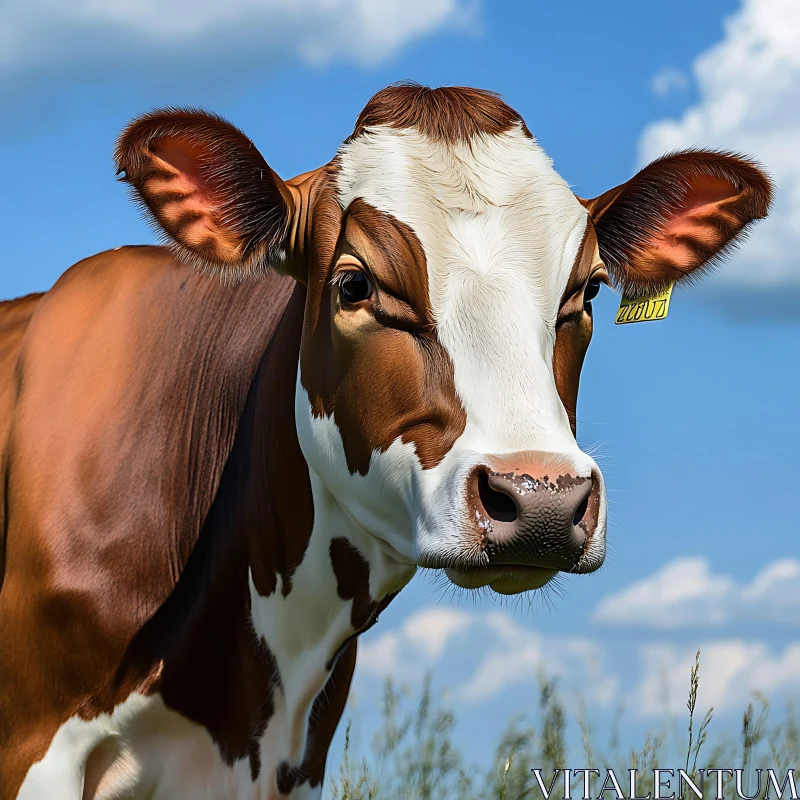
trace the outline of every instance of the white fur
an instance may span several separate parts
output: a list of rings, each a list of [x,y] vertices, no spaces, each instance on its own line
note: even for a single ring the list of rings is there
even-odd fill
[[[19,800],[84,800],[84,771],[87,760],[96,748],[109,747],[116,754],[91,800],[279,800],[274,778],[277,763],[262,764],[261,774],[255,784],[251,780],[249,761],[245,758],[230,767],[225,763],[207,730],[166,707],[159,695],[148,697],[135,693],[110,713],[87,722],[75,716],[60,727],[43,759],[30,768],[17,796]],[[264,734],[261,751],[274,759],[284,746],[282,733],[274,728]],[[323,788],[304,785],[295,788],[290,800],[319,800]],[[285,708],[281,697],[277,697],[276,712],[283,717]]]
[[[117,751],[113,766],[107,771],[93,800],[120,800],[124,799],[173,800],[177,798],[192,798],[198,800],[220,800],[224,798],[251,798],[249,766],[246,759],[230,768],[223,762],[217,747],[206,730],[166,707],[158,695],[150,697],[135,693],[110,713],[87,722],[74,716],[58,729],[44,758],[30,768],[18,795],[18,800],[83,800],[84,770],[89,755],[98,747],[109,746]]]
[[[443,461],[434,469],[422,470],[410,447],[394,446],[371,463],[380,474],[373,482],[373,513],[387,513],[390,504],[401,526],[388,533],[384,524],[374,529],[405,556],[425,565],[463,550],[464,483],[472,467],[494,456],[531,451],[548,454],[571,466],[575,475],[600,474],[593,460],[578,448],[556,388],[552,363],[558,307],[587,226],[587,214],[537,143],[516,128],[497,136],[476,136],[471,142],[451,144],[431,140],[419,132],[378,126],[341,147],[338,194],[343,209],[358,197],[408,225],[417,235],[426,253],[431,308],[436,320],[438,337],[453,362],[456,390],[466,412],[466,430]],[[350,508],[359,479],[349,479],[344,460],[335,460],[320,473],[328,483],[347,483],[336,492]],[[603,495],[597,528],[591,543],[591,556],[603,560],[605,530],[605,499]],[[312,458],[317,442],[301,442],[306,458]],[[331,452],[330,429],[324,447]]]

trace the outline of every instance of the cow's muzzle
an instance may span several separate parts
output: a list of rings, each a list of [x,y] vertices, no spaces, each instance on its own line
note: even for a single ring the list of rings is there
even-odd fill
[[[558,572],[583,573],[594,571],[603,562],[604,544],[593,542],[600,519],[602,496],[602,481],[597,471],[581,476],[551,460],[546,468],[540,463],[516,463],[513,459],[500,465],[478,465],[469,474],[466,489],[467,511],[470,521],[472,543],[467,563],[446,571],[455,584],[469,588],[488,585],[500,592],[514,593],[543,585]]]

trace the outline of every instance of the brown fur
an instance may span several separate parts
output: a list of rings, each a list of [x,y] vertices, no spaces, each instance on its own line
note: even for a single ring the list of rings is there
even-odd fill
[[[531,135],[519,114],[504,103],[497,93],[466,87],[449,87],[431,88],[412,83],[398,83],[381,90],[373,96],[359,115],[350,138],[355,138],[373,126],[387,126],[400,129],[413,128],[432,138],[449,142],[468,141],[477,135],[491,136],[505,133],[517,124],[527,136]]]
[[[23,337],[31,319],[43,295],[39,294],[31,294],[20,299],[0,303],[0,590],[4,582],[6,545],[7,518],[5,512],[10,454],[8,443],[20,383],[19,354]]]
[[[154,216],[181,258],[204,270],[237,276],[261,275],[280,260],[280,250],[289,229],[294,208],[291,194],[243,133],[218,116],[190,109],[162,109],[144,115],[130,123],[118,140],[114,158],[122,179],[131,186],[137,199]]]
[[[385,450],[397,439],[413,443],[424,469],[433,467],[442,460],[465,427],[467,418],[455,391],[452,362],[436,336],[428,304],[427,268],[421,244],[410,228],[359,200],[352,204],[344,224],[344,233],[340,246],[360,255],[376,286],[373,296],[360,311],[337,310],[337,292],[330,279],[336,256],[335,241],[327,231],[313,237],[311,261],[329,266],[309,278],[309,293],[301,365],[301,379],[316,415],[333,415],[341,434],[350,471],[367,474],[372,452]],[[336,201],[331,197],[318,200],[315,213]],[[320,190],[332,193],[329,184]]]
[[[556,387],[569,419],[573,434],[576,434],[576,421],[577,401],[582,367],[593,332],[593,318],[584,305],[584,286],[593,274],[592,268],[597,264],[597,239],[592,222],[587,219],[587,227],[562,298],[556,326],[556,338],[553,355],[553,365]],[[599,274],[606,276],[603,269]]]
[[[251,567],[258,591],[266,596],[276,590],[276,575],[282,575],[284,595],[291,591],[291,579],[304,554],[311,535],[313,508],[307,469],[294,434],[293,409],[295,366],[299,348],[304,292],[299,286],[285,302],[293,282],[285,281],[271,299],[260,294],[262,302],[275,303],[280,316],[255,377],[219,487],[191,557],[171,595],[128,647],[120,672],[143,672],[147,664],[163,664],[157,687],[167,705],[209,730],[228,764],[249,755],[253,777],[258,777],[260,766],[256,742],[273,714],[273,695],[281,680],[267,643],[259,642],[252,634],[247,573]]]

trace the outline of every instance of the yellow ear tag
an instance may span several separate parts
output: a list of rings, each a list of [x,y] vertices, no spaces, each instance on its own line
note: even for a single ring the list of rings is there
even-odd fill
[[[633,299],[622,297],[619,308],[616,315],[615,324],[622,324],[660,320],[666,318],[669,310],[670,300],[675,283],[671,283],[668,288],[660,293]]]

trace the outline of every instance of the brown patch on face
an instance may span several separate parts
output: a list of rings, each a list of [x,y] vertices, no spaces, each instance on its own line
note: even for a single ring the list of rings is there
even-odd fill
[[[456,394],[451,360],[438,340],[430,311],[425,253],[413,230],[391,216],[357,199],[348,210],[343,229],[333,238],[333,224],[320,232],[315,220],[312,260],[319,272],[309,276],[309,292],[301,361],[301,383],[308,393],[314,416],[332,415],[341,434],[349,471],[367,474],[372,451],[384,452],[396,439],[413,443],[423,468],[431,468],[440,463],[464,429],[467,417]],[[371,298],[356,309],[340,302],[338,287],[330,285],[338,254],[343,251],[356,253],[375,286]],[[320,210],[331,219],[338,208],[329,186],[315,207],[315,219]]]
[[[360,135],[368,128],[375,126],[387,126],[399,129],[415,128],[428,137],[449,142],[468,141],[478,135],[489,136],[503,134],[518,124],[527,136],[531,136],[519,114],[504,103],[497,93],[466,87],[442,87],[434,89],[412,83],[398,83],[385,88],[372,97],[359,116],[350,140]]]
[[[402,311],[393,300],[399,301],[403,305],[410,324],[425,330],[433,329],[434,323],[431,314],[427,275],[427,262],[424,250],[418,238],[411,228],[387,213],[378,210],[357,197],[351,204],[347,212],[345,228],[345,242],[370,268],[371,274],[388,296],[383,300],[392,305],[383,312],[387,316],[394,312],[400,318]]]
[[[584,304],[583,288],[598,263],[597,239],[592,221],[587,218],[587,227],[572,268],[562,300],[557,322],[553,361],[555,382],[560,398],[568,416],[573,436],[576,432],[576,412],[581,370],[592,335],[593,323],[592,316]]]

